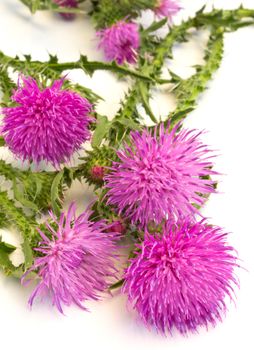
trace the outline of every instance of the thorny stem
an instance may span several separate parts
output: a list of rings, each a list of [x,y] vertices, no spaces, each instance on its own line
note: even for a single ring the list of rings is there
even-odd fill
[[[144,74],[141,72],[130,69],[127,67],[118,65],[114,62],[110,63],[101,62],[97,61],[88,61],[85,56],[81,56],[79,60],[75,62],[57,63],[34,61],[21,60],[18,58],[13,58],[6,55],[0,51],[0,65],[4,66],[8,66],[12,67],[21,71],[27,67],[31,69],[38,69],[38,67],[50,69],[59,73],[61,73],[66,70],[78,69],[78,68],[82,69],[86,73],[91,74],[98,70],[104,70],[126,75],[149,82],[158,83],[167,83],[167,81],[160,79],[156,79]]]

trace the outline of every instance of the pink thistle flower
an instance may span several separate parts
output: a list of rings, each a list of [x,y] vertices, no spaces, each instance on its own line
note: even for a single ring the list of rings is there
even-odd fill
[[[63,7],[72,8],[77,8],[78,6],[77,0],[53,0],[53,2],[59,6]],[[71,20],[75,18],[75,14],[73,13],[59,13],[63,18],[67,20]]]
[[[2,109],[2,113],[4,114],[2,131],[6,143],[12,152],[23,160],[31,160],[38,163],[42,160],[53,163],[56,167],[61,163],[69,160],[75,151],[79,150],[83,142],[89,139],[91,134],[88,128],[89,125],[94,119],[88,115],[92,111],[92,106],[89,101],[74,92],[66,90],[62,90],[63,80],[58,80],[54,82],[52,86],[44,89],[40,89],[35,80],[30,77],[25,77],[22,84],[19,83],[17,91],[14,92],[12,99],[17,105],[13,107],[7,107]]]
[[[207,195],[215,192],[214,183],[209,176],[216,173],[211,169],[213,165],[210,159],[210,150],[198,140],[201,133],[194,130],[182,130],[178,133],[179,124],[170,131],[166,130],[161,126],[157,137],[158,128],[153,133],[146,130],[142,132],[131,132],[130,145],[125,144],[124,149],[117,152],[120,161],[113,164],[104,178],[108,192],[108,203],[116,207],[118,215],[128,218],[132,224],[139,224],[144,227],[151,223],[160,224],[164,220],[168,218],[176,220],[188,216],[193,216],[200,211],[194,206],[200,206],[204,204]]]
[[[62,213],[59,222],[52,212],[50,216],[53,222],[53,227],[48,223],[45,224],[52,237],[51,239],[38,229],[38,231],[43,239],[35,250],[41,253],[44,256],[36,258],[33,267],[25,273],[21,281],[26,284],[25,278],[32,270],[38,270],[38,275],[41,280],[31,295],[29,301],[31,307],[35,298],[39,296],[43,297],[48,296],[52,298],[52,304],[56,306],[61,313],[63,313],[62,304],[69,306],[73,303],[86,310],[82,302],[88,300],[99,300],[99,294],[107,289],[110,284],[108,280],[114,278],[116,271],[114,267],[115,249],[116,233],[108,230],[110,226],[106,224],[104,220],[93,222],[88,219],[92,213],[89,209],[76,218],[75,212],[76,210],[75,204],[72,204],[66,213]]]
[[[128,294],[128,301],[138,313],[142,320],[148,327],[152,325],[160,332],[164,333],[171,332],[175,328],[182,333],[189,331],[195,332],[199,326],[216,325],[217,321],[221,321],[226,310],[225,297],[233,298],[233,285],[239,283],[234,275],[234,269],[237,265],[237,259],[234,253],[234,249],[226,242],[227,234],[220,228],[209,225],[203,221],[194,224],[186,222],[181,225],[172,225],[169,221],[165,224],[162,234],[151,235],[146,233],[144,242],[140,245],[135,257],[130,260],[130,264],[125,273],[124,280],[123,292]]]
[[[181,9],[180,5],[174,0],[158,0],[157,3],[158,3],[156,7],[154,9],[155,14],[159,17],[169,17],[170,19],[180,11]]]
[[[97,32],[97,35],[100,39],[99,48],[103,48],[106,60],[111,61],[115,61],[120,65],[126,62],[131,63],[135,63],[137,58],[137,51],[140,45],[140,40],[138,28],[138,25],[134,23],[127,23],[123,21],[118,22],[110,27]]]

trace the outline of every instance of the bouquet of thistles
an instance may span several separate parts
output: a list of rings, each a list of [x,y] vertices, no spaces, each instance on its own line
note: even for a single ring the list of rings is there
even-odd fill
[[[66,307],[75,304],[87,311],[86,300],[99,300],[107,293],[119,292],[127,295],[128,303],[147,326],[167,335],[175,329],[182,333],[197,331],[200,326],[214,325],[223,318],[226,309],[225,298],[234,299],[234,289],[239,284],[235,271],[239,264],[236,252],[228,242],[228,232],[203,217],[202,208],[211,194],[215,194],[220,169],[215,169],[213,162],[216,153],[203,143],[203,131],[186,129],[182,122],[195,107],[198,99],[222,61],[224,33],[254,24],[254,11],[240,7],[234,10],[201,9],[193,16],[176,25],[173,18],[183,9],[178,0],[94,0],[90,2],[74,0],[20,0],[32,11],[51,10],[67,20],[74,20],[76,16],[90,16],[95,27],[99,50],[104,51],[104,62],[92,61],[81,55],[79,61],[59,63],[57,56],[50,55],[48,61],[33,60],[31,56],[11,57],[0,51],[0,86],[1,92],[0,147],[6,147],[20,162],[20,168],[0,159],[0,175],[3,179],[0,192],[0,227],[16,226],[22,237],[21,246],[16,247],[0,239],[0,266],[3,272],[12,278],[19,278],[24,288],[32,281],[35,286],[28,302],[31,307],[36,300],[50,299],[55,307],[63,314]],[[129,88],[115,117],[111,119],[97,112],[97,105],[101,98],[89,88],[72,82],[65,72],[79,68],[89,75],[100,69],[110,71],[120,79],[129,79]],[[209,30],[209,36],[204,56],[204,64],[195,66],[195,73],[185,80],[170,70],[166,80],[162,73],[165,61],[172,57],[174,44],[188,41],[200,29]],[[66,194],[74,180],[88,183],[94,191],[95,199],[84,212],[78,215],[76,202],[72,202],[67,210],[63,210]],[[176,97],[176,107],[163,122],[155,115],[150,105],[151,91],[163,85]],[[153,11],[153,20],[149,26],[142,26],[140,18],[144,11]],[[24,261],[17,266],[12,259],[13,252],[21,247]],[[146,126],[140,112],[140,104],[150,121]],[[3,184],[8,181],[9,189],[5,190]],[[78,153],[79,162],[72,162]]]

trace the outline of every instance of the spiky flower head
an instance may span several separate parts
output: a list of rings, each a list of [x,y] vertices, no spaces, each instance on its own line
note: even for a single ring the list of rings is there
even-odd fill
[[[97,36],[98,36],[100,40],[99,44],[99,48],[103,48],[106,60],[111,61],[115,61],[120,65],[126,62],[131,63],[135,63],[137,58],[137,52],[139,48],[140,44],[140,38],[139,34],[138,25],[134,23],[129,23],[122,21],[120,21],[110,27],[97,32]]]
[[[158,0],[157,3],[156,7],[154,9],[155,14],[159,17],[167,17],[170,19],[180,11],[181,7],[178,3],[177,0]]]
[[[179,124],[170,131],[162,126],[153,132],[146,130],[142,132],[132,132],[130,138],[130,145],[125,144],[123,149],[118,152],[119,162],[114,162],[105,176],[108,200],[108,204],[114,205],[118,214],[129,219],[132,224],[138,224],[144,227],[151,223],[159,224],[168,217],[174,220],[188,216],[193,216],[200,211],[196,208],[204,203],[208,194],[215,192],[214,183],[209,176],[216,173],[212,170],[211,153],[199,138],[201,133],[194,130],[182,130],[178,132]]]
[[[69,8],[76,8],[78,7],[78,3],[77,0],[53,0],[53,2],[59,6]],[[75,14],[73,13],[66,13],[60,12],[62,13],[59,13],[63,18],[67,20],[71,20],[75,18]]]
[[[193,224],[186,221],[182,224],[166,223],[161,233],[153,235],[146,233],[144,241],[138,248],[135,257],[130,260],[130,264],[125,273],[124,280],[123,292],[127,293],[129,302],[138,313],[142,320],[148,327],[152,326],[162,333],[171,333],[174,328],[183,333],[190,331],[195,332],[199,326],[216,325],[217,321],[221,321],[226,310],[225,297],[233,298],[233,285],[239,285],[234,273],[234,268],[238,266],[234,250],[227,242],[227,234],[219,227],[212,226],[203,221]]]
[[[94,119],[89,115],[92,109],[90,102],[76,93],[69,90],[63,90],[62,87],[64,80],[57,80],[49,87],[41,88],[33,78],[29,77],[23,77],[22,82],[18,81],[18,89],[13,93],[12,100],[17,104],[12,107],[7,107],[2,109],[3,117],[3,124],[2,131],[6,144],[15,155],[23,160],[34,161],[36,164],[43,160],[51,163],[56,167],[62,162],[69,161],[74,152],[80,149],[83,142],[89,139],[91,134],[88,128],[89,125]]]
[[[104,220],[93,222],[89,220],[92,212],[87,210],[77,217],[75,214],[76,209],[75,204],[72,204],[66,213],[62,213],[59,220],[50,212],[52,224],[46,223],[47,235],[39,229],[38,230],[42,238],[38,248],[35,248],[42,256],[35,259],[34,265],[22,278],[23,283],[29,273],[34,270],[38,270],[38,275],[41,280],[31,295],[29,301],[31,307],[36,297],[50,297],[53,303],[62,314],[63,312],[63,304],[68,306],[74,303],[85,310],[83,302],[87,300],[98,300],[100,293],[105,291],[109,286],[110,280],[114,279],[116,271],[114,267],[115,249],[115,241],[118,234],[109,230],[110,226],[106,224]]]

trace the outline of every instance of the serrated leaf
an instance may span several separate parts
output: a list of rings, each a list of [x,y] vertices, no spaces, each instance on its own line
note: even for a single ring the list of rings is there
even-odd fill
[[[196,13],[196,15],[199,15],[203,13],[206,7],[206,4],[202,6]]]
[[[138,85],[139,92],[141,96],[142,103],[144,107],[146,112],[149,116],[152,121],[156,124],[158,123],[158,122],[155,117],[150,107],[149,100],[149,93],[148,86],[141,82]]]
[[[171,70],[169,68],[168,71],[171,77],[171,82],[174,83],[178,83],[183,80],[182,79],[182,78]]]
[[[36,187],[36,191],[34,196],[35,200],[39,195],[41,193],[42,187],[42,182],[40,178],[36,176],[34,180],[35,182]]]
[[[15,199],[18,201],[23,205],[28,208],[34,210],[36,213],[39,210],[36,204],[25,198],[24,193],[24,191],[18,187],[17,183],[15,178],[13,178],[13,191]]]
[[[33,252],[31,247],[27,238],[24,238],[24,242],[21,245],[25,260],[25,262],[24,264],[26,269],[30,267],[32,265],[33,261]]]
[[[22,275],[23,277],[24,271],[24,266],[23,264],[17,267],[9,273],[9,276],[13,277],[17,279],[21,279]],[[35,276],[37,275],[33,272],[32,271],[30,275],[29,273],[29,277],[30,277],[32,273],[33,276]]]
[[[5,273],[5,274],[9,275],[15,270],[15,266],[12,263],[9,257],[9,254],[3,250],[1,249],[1,245],[0,247],[0,266],[3,270]]]
[[[90,102],[95,103],[99,101],[104,101],[104,99],[102,97],[95,93],[90,89],[86,87],[82,86],[78,84],[75,84],[73,85],[68,82],[67,87],[69,86],[71,90],[76,92],[80,94],[82,96],[88,99]]]
[[[51,190],[51,203],[53,211],[55,214],[55,215],[59,216],[61,209],[61,201],[59,197],[59,187],[61,184],[63,178],[64,172],[64,170],[62,170],[56,175],[52,183]]]
[[[74,174],[74,173],[72,169],[70,168],[71,169],[64,167],[64,173],[63,178],[64,176],[64,181],[69,188],[70,188],[71,185],[74,177],[73,178]]]
[[[127,128],[131,129],[132,130],[137,130],[141,129],[141,128],[140,124],[136,123],[134,120],[123,117],[117,120],[117,122],[121,124]]]
[[[8,254],[9,254],[16,250],[16,247],[8,243],[1,241],[1,236],[0,239],[0,250]]]
[[[91,143],[93,148],[95,147],[99,147],[102,141],[107,134],[109,130],[111,123],[106,116],[98,116],[95,130],[93,134],[92,141]]]
[[[31,62],[31,60],[32,58],[30,54],[29,55],[25,54],[23,55],[27,62]]]
[[[154,32],[162,27],[168,22],[168,18],[166,17],[162,19],[163,20],[153,22],[150,26],[143,31],[143,32],[146,36],[148,33]]]
[[[171,123],[175,123],[176,121],[180,120],[184,117],[185,117],[191,112],[194,110],[194,107],[190,107],[175,113],[174,112],[171,118],[170,117]]]

